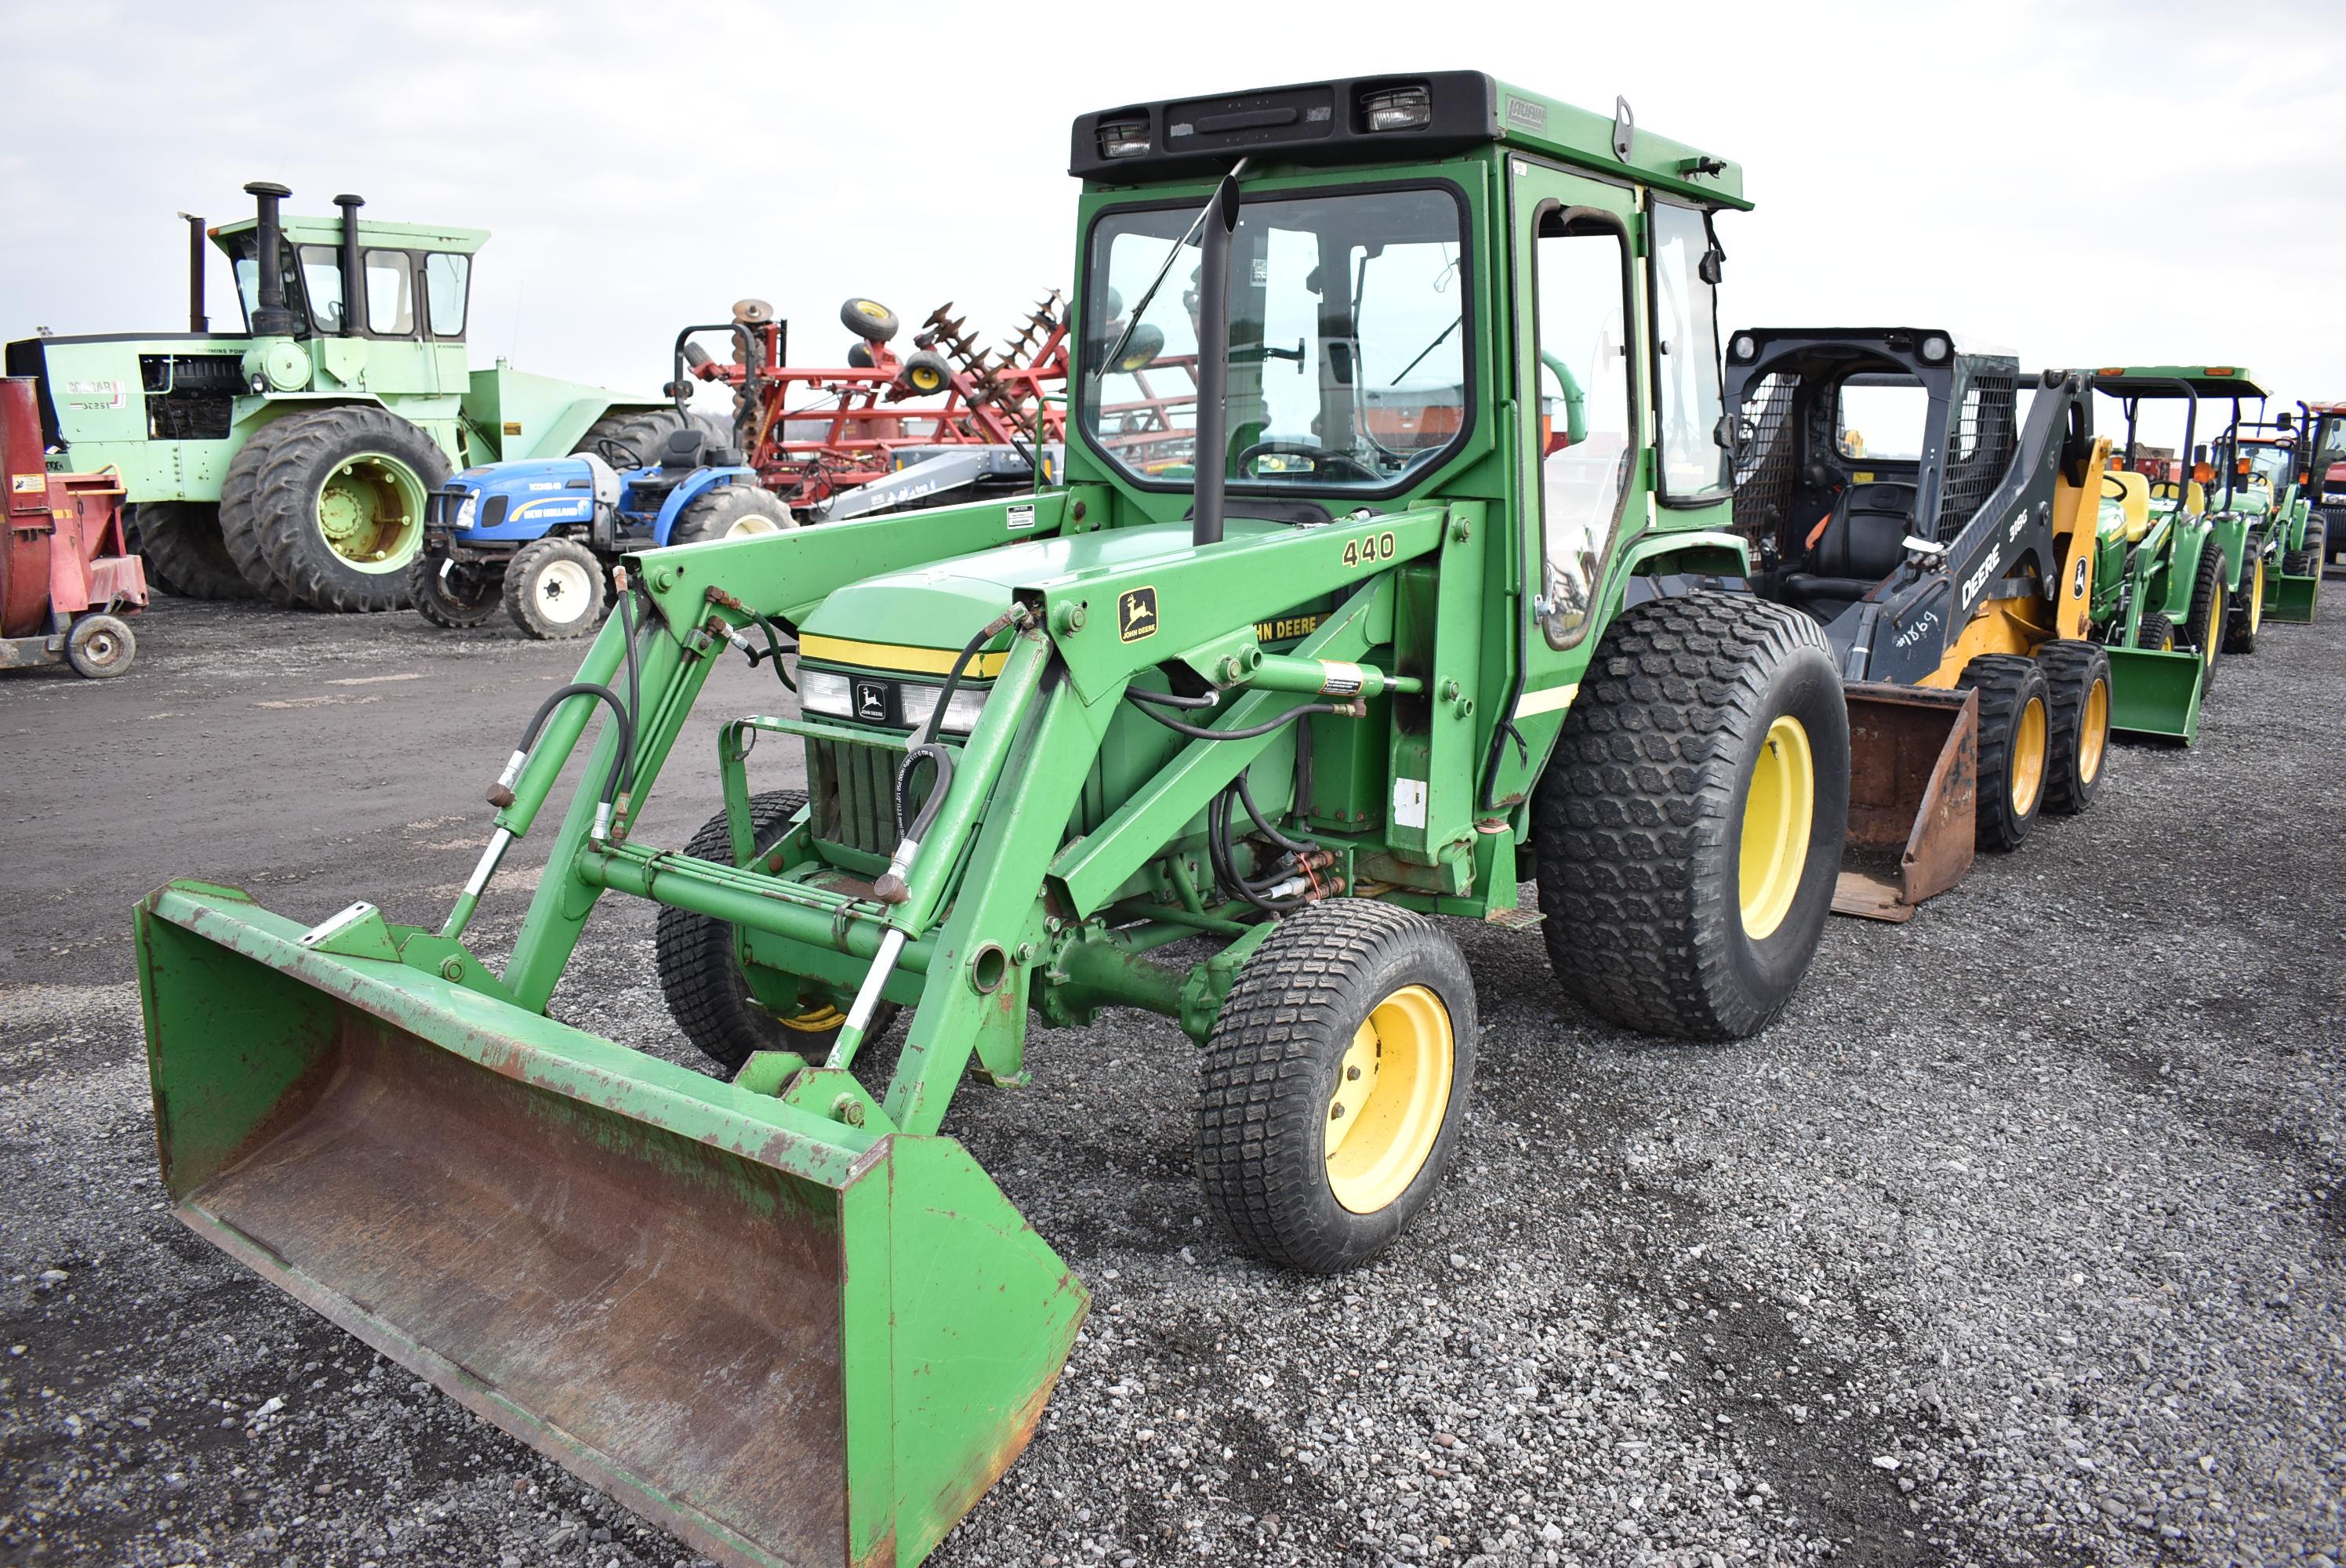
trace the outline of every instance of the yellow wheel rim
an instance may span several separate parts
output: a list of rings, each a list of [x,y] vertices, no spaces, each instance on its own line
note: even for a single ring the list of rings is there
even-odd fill
[[[2203,630],[2201,655],[2204,665],[2210,668],[2216,661],[2227,612],[2227,593],[2219,581],[2215,586],[2207,624]]]
[[[834,1006],[826,1004],[794,1016],[783,1016],[779,1019],[784,1028],[797,1033],[818,1033],[836,1029],[845,1022],[845,1014]]]
[[[1447,1009],[1429,988],[1413,984],[1396,991],[1379,1003],[1358,1030],[1339,1068],[1336,1088],[1328,1106],[1323,1151],[1328,1182],[1336,1200],[1350,1212],[1370,1215],[1387,1207],[1410,1187],[1431,1156],[1446,1116],[1454,1065],[1454,1035]]]
[[[1771,722],[1753,771],[1744,808],[1739,868],[1740,914],[1746,935],[1757,942],[1772,934],[1790,912],[1805,871],[1814,812],[1816,776],[1812,748],[1802,724],[1786,714]]]
[[[858,312],[868,318],[875,321],[884,319],[887,313],[886,309],[874,301],[867,300],[858,300],[855,307]]]
[[[2034,811],[2044,780],[2047,753],[2047,714],[2042,697],[2031,697],[2024,708],[2015,725],[2009,768],[2009,789],[2014,815],[2025,819]]]
[[[2096,679],[2089,688],[2084,707],[2077,767],[2079,779],[2089,785],[2096,779],[2105,757],[2109,730],[2109,685],[2106,679]]]
[[[2259,558],[2253,565],[2253,576],[2250,586],[2250,602],[2249,611],[2249,628],[2252,634],[2260,628],[2261,618],[2265,597],[2265,563]]]

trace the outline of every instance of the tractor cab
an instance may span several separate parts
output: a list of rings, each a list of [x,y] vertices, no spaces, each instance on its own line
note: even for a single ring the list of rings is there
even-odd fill
[[[462,342],[465,336],[472,258],[490,238],[485,230],[360,219],[362,198],[335,197],[340,217],[284,216],[274,210],[283,189],[258,182],[246,188],[268,210],[255,217],[212,227],[206,233],[230,264],[247,328],[254,334],[302,338],[356,337],[403,341]],[[277,255],[273,290],[264,290],[260,258],[266,249]]]

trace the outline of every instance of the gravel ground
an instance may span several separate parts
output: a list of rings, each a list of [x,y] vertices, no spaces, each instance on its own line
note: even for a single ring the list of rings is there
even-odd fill
[[[932,1560],[941,1564],[1277,1563],[2333,1563],[2346,1539],[2346,1308],[2341,968],[2346,615],[2226,662],[2196,751],[2121,748],[2096,809],[1992,861],[1904,929],[1836,920],[1795,1007],[1762,1039],[1727,1048],[1654,1044],[1602,1027],[1558,999],[1535,936],[1459,926],[1486,1016],[1474,1112],[1444,1194],[1386,1259],[1335,1281],[1286,1278],[1239,1256],[1200,1214],[1188,1155],[1194,1054],[1170,1025],[1133,1013],[1038,1037],[1028,1090],[964,1089],[951,1125],[1096,1293],[1094,1311],[1032,1448]],[[335,619],[168,602],[144,620],[139,668],[106,687],[36,674],[0,684],[0,725],[20,782],[0,810],[0,870],[12,894],[0,981],[0,1562],[678,1565],[692,1554],[228,1262],[169,1218],[157,1186],[127,909],[168,874],[226,879],[313,920],[363,894],[401,920],[435,917],[483,842],[482,789],[523,718],[578,650],[433,631],[410,616]],[[592,929],[555,1011],[628,1044],[683,1060],[657,996],[647,907],[615,899]],[[676,842],[715,807],[712,789],[678,769],[646,835]],[[524,845],[476,932],[493,952],[509,940],[536,863]],[[681,754],[705,758],[718,713],[771,705],[770,688],[729,670]]]

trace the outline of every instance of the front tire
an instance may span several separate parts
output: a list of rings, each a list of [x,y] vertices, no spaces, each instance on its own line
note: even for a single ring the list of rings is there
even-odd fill
[[[684,506],[673,524],[667,543],[674,546],[718,539],[783,532],[800,525],[786,505],[775,494],[751,483],[716,485]]]
[[[137,509],[140,555],[145,558],[149,581],[173,596],[209,601],[239,601],[255,598],[255,588],[248,582],[223,541],[218,506],[194,503],[147,503]]]
[[[1843,687],[1821,630],[1809,616],[1753,597],[1701,593],[1646,602],[1619,615],[1593,658],[1533,800],[1539,898],[1552,967],[1566,993],[1606,1020],[1648,1033],[1713,1041],[1755,1034],[1784,1010],[1806,972],[1831,908],[1847,830],[1850,740]]]
[[[485,624],[495,616],[502,606],[504,573],[498,565],[487,562],[456,562],[429,551],[419,555],[410,569],[408,591],[414,608],[429,623],[446,629],[471,629]]]
[[[2228,654],[2252,654],[2256,648],[2264,612],[2268,561],[2262,554],[2262,541],[2252,535],[2246,544],[2240,592],[2234,596],[2224,623],[2223,651]]]
[[[2052,729],[2050,692],[2045,674],[2035,659],[2021,655],[1994,654],[1974,657],[1959,676],[1958,687],[1978,693],[1976,842],[1980,850],[2001,852],[2018,848],[2033,828],[2045,801]]]
[[[2107,652],[2096,643],[2060,639],[2041,647],[2036,660],[2047,682],[2050,722],[2050,762],[2044,809],[2060,815],[2085,811],[2101,786],[2107,757],[2110,730],[2112,680]]]
[[[1246,1250],[1275,1265],[1319,1274],[1356,1267],[1385,1250],[1431,1199],[1457,1138],[1470,1094],[1478,1025],[1472,976],[1454,943],[1425,917],[1368,901],[1338,898],[1285,919],[1245,962],[1208,1040],[1197,1110],[1196,1162],[1204,1196]]]
[[[67,662],[76,674],[94,680],[114,678],[128,672],[136,657],[137,638],[127,624],[112,615],[93,614],[76,621],[67,636],[66,650]]]
[[[563,640],[581,636],[597,626],[607,606],[608,579],[601,563],[584,545],[566,537],[550,536],[530,542],[516,552],[507,567],[503,583],[503,601],[511,618],[525,634],[539,640]]]
[[[2222,553],[2212,538],[2204,543],[2194,572],[2193,587],[2185,626],[2178,629],[2178,642],[2199,654],[2205,667],[2202,682],[2203,693],[2212,690],[2215,671],[2223,643],[2228,596],[2222,577]]]
[[[377,406],[336,406],[288,412],[253,435],[232,459],[223,484],[220,516],[224,539],[248,578],[253,577],[255,547],[287,601],[330,612],[373,612],[406,607],[407,569],[423,545],[426,499],[451,476],[450,460],[421,428]]]
[[[755,997],[743,972],[731,924],[671,906],[661,907],[656,925],[656,968],[670,1013],[691,1044],[729,1073],[738,1072],[755,1051],[794,1051],[820,1064],[844,1023],[844,1015],[830,997],[809,997],[804,1010],[788,1018],[773,1013]],[[808,799],[801,791],[777,790],[750,797],[749,809],[753,846],[761,850],[778,839]],[[735,860],[727,817],[721,810],[696,832],[684,850],[686,856],[730,866]],[[899,1010],[897,1003],[880,1003],[864,1037],[867,1044],[884,1033]]]

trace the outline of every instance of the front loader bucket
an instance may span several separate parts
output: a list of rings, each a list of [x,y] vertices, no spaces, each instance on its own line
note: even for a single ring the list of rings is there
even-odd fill
[[[1977,702],[1973,693],[1871,683],[1845,684],[1851,734],[1849,830],[1832,908],[1836,912],[1896,921],[1910,920],[1920,902],[1961,882],[1973,862],[1975,847]]]
[[[874,1135],[621,1047],[536,1014],[397,956],[330,953],[238,892],[180,882],[150,896],[138,915],[140,973],[162,1172],[178,1217],[209,1240],[472,1409],[724,1563],[796,1567],[916,1563],[1023,1451],[1067,1356],[1087,1294],[958,1144],[944,1137]]]
[[[2111,647],[2106,650],[2111,665],[2111,726],[2114,732],[2127,736],[2177,740],[2188,747],[2197,738],[2204,687],[2205,664],[2198,653]]]
[[[2321,577],[2320,568],[2318,565],[2310,574],[2299,575],[2275,570],[2263,616],[2267,620],[2294,624],[2309,624],[2314,620]]]

